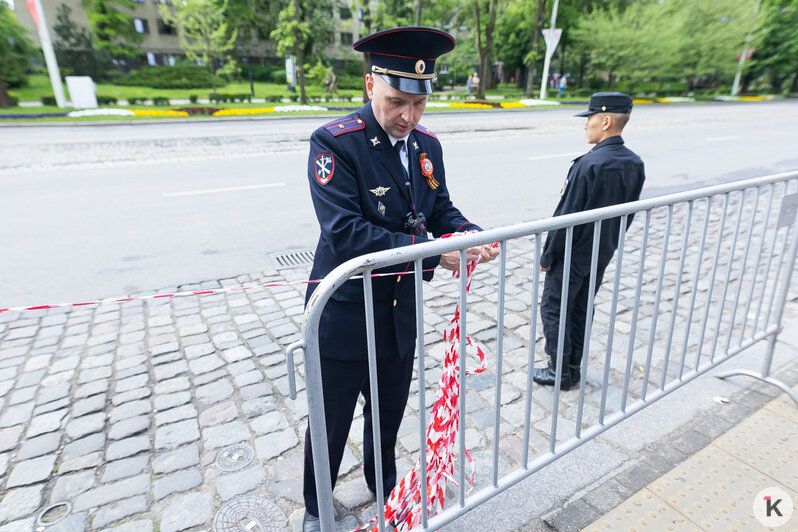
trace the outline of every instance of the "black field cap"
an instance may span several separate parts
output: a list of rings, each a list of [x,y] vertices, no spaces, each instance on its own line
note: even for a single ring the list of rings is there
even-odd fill
[[[618,92],[599,92],[593,94],[590,99],[588,110],[574,115],[578,117],[588,116],[596,113],[603,112],[623,113],[626,114],[630,113],[633,105],[633,100],[629,95]]]
[[[438,57],[454,49],[455,41],[451,35],[441,30],[427,27],[398,27],[377,32],[362,38],[352,45],[355,51],[370,53],[371,72],[380,75],[393,88],[411,94],[432,94],[431,80],[436,77],[435,62]]]

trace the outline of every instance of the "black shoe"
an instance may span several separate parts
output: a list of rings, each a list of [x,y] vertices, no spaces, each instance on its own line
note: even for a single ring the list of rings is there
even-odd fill
[[[320,520],[319,517],[314,516],[306,510],[304,515],[302,527],[303,532],[321,532]]]
[[[555,371],[547,366],[543,368],[534,368],[533,379],[535,383],[547,386],[554,386],[556,378]],[[570,390],[579,386],[579,380],[573,381],[569,372],[561,374],[560,390]]]

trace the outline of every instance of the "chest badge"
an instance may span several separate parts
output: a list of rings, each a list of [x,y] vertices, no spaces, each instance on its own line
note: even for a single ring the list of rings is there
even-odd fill
[[[418,151],[420,149],[416,141],[412,141],[414,142],[412,143],[415,150]]]
[[[421,171],[425,178],[430,188],[434,190],[438,188],[439,184],[435,179],[433,175],[433,165],[430,159],[428,158],[426,153],[421,153],[419,157],[419,164],[420,162]]]
[[[384,204],[380,201],[378,201],[377,204],[377,208],[378,212],[384,216],[385,214],[385,209],[386,211]]]
[[[368,190],[373,194],[378,197],[382,197],[383,196],[391,189],[391,187],[387,187],[379,186],[376,188]]]
[[[373,147],[378,146],[376,145],[380,144],[380,141],[376,135],[375,137],[369,140],[371,141]]]

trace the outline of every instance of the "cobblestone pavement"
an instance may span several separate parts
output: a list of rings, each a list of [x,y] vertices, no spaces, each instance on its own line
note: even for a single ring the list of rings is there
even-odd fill
[[[71,516],[47,530],[208,530],[219,507],[241,494],[274,500],[296,528],[302,517],[301,481],[303,441],[307,412],[302,358],[297,361],[299,397],[291,401],[283,348],[300,337],[307,268],[296,268],[169,288],[164,291],[219,288],[279,281],[297,283],[274,288],[103,305],[0,314],[0,532],[33,530],[40,511],[59,500],[71,502]],[[721,228],[722,201],[714,202],[700,264],[698,255],[706,204],[697,202],[690,217],[686,206],[673,210],[671,236],[663,254],[667,209],[653,211],[638,314],[635,319],[634,305],[645,215],[639,215],[627,236],[612,336],[610,330],[616,261],[609,267],[597,298],[582,426],[595,424],[604,396],[608,414],[619,410],[628,370],[630,402],[641,395],[646,357],[651,356],[650,389],[659,385],[662,373],[678,378],[682,360],[687,371],[696,366],[696,347],[702,346],[700,362],[705,363],[716,344],[716,357],[725,351],[730,322],[735,324],[731,347],[763,326],[784,251],[782,230],[773,238],[761,227],[768,196],[763,192],[761,199],[731,197],[728,218]],[[534,241],[529,237],[508,243],[499,472],[518,466],[522,453],[526,382],[529,360]],[[468,331],[489,353],[489,372],[468,378],[466,442],[477,465],[477,488],[488,484],[492,450],[498,262],[478,267],[469,301]],[[357,413],[334,496],[342,528],[353,528],[375,514],[374,502],[362,479],[360,444],[364,418]],[[442,362],[442,333],[457,304],[458,281],[441,273],[425,289],[427,408],[431,405]],[[547,452],[554,396],[550,390],[535,386],[532,396],[531,457]],[[418,382],[413,382],[407,414],[399,434],[399,471],[408,471],[418,450]],[[244,442],[253,446],[257,457],[246,469],[227,473],[214,463],[221,448]],[[572,438],[577,422],[578,392],[561,393],[557,440]],[[749,269],[741,276],[739,268],[745,248],[750,247]],[[718,277],[711,281],[712,258],[719,256]],[[657,298],[657,281],[662,263],[664,287]],[[542,354],[538,322],[535,351]],[[630,342],[634,346],[632,364],[626,364]],[[735,255],[735,266],[726,272],[729,254]],[[787,318],[795,320],[796,308],[791,302]],[[731,281],[721,303],[724,278]],[[697,313],[688,314],[695,294]],[[605,391],[601,381],[606,369],[608,384]],[[708,334],[699,330],[706,319]]]

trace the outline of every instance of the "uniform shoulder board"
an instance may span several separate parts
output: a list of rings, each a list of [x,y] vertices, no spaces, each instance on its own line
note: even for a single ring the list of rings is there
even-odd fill
[[[415,126],[415,130],[436,140],[439,140],[435,134],[431,131],[423,126],[419,125]]]
[[[329,133],[336,137],[342,134],[364,129],[365,125],[363,120],[355,115],[352,115],[333,121],[323,126]]]

